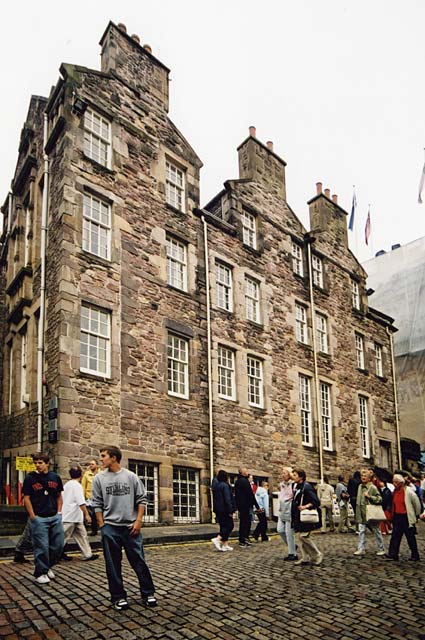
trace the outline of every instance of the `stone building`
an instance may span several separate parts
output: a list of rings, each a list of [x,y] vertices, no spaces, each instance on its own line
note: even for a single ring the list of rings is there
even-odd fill
[[[21,137],[16,171],[5,203],[1,257],[2,311],[1,448],[3,500],[17,501],[24,472],[16,472],[15,457],[28,455],[40,446],[49,449],[55,466],[64,475],[70,462],[87,462],[103,444],[120,445],[125,463],[145,480],[150,496],[148,519],[153,522],[207,521],[211,472],[222,466],[234,475],[242,462],[257,476],[276,484],[284,463],[305,466],[312,481],[374,463],[391,467],[398,457],[391,357],[392,319],[367,306],[366,274],[347,247],[346,213],[320,182],[309,204],[312,231],[307,232],[286,201],[285,164],[269,144],[258,141],[254,127],[239,148],[239,178],[225,182],[224,189],[202,209],[199,202],[200,159],[168,117],[169,70],[122,25],[109,24],[101,40],[101,71],[65,64],[49,99],[33,96]]]
[[[403,458],[403,467],[418,472],[422,451],[422,465],[425,465],[425,289],[425,238],[420,238],[403,246],[394,245],[390,252],[379,251],[374,258],[366,262],[364,266],[369,275],[369,284],[375,290],[370,300],[386,313],[394,317],[398,330],[394,337],[394,348],[398,403],[399,408],[401,443]]]

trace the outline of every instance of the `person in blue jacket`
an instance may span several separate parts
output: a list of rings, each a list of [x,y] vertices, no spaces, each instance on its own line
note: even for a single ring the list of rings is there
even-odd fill
[[[216,516],[216,519],[220,527],[219,533],[216,537],[212,539],[212,543],[219,552],[233,551],[233,549],[228,543],[229,537],[234,527],[233,516],[235,509],[235,504],[231,489],[227,472],[223,470],[219,470],[212,483],[213,510]]]

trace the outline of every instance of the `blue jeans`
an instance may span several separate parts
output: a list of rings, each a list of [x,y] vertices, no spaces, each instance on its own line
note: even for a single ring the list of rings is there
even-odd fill
[[[358,551],[365,551],[366,539],[365,541],[367,528],[375,535],[375,536],[379,552],[385,550],[383,538],[379,526],[371,526],[366,524],[360,523],[359,526],[359,530]]]
[[[142,597],[146,597],[154,594],[155,590],[150,571],[145,561],[142,540],[142,535],[134,536],[130,536],[130,528],[127,526],[116,526],[104,524],[101,529],[101,534],[105,560],[109,589],[111,596],[111,601],[115,602],[120,599],[128,597],[123,585],[122,572],[122,549],[124,548],[127,558],[132,568],[135,572],[138,578]]]
[[[34,572],[34,576],[46,575],[49,569],[60,560],[64,547],[64,534],[61,516],[57,514],[49,517],[44,517],[36,516],[35,519],[30,521],[31,534],[34,551],[35,568]]]

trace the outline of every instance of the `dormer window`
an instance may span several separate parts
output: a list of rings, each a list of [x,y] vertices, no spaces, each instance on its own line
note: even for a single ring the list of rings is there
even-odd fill
[[[92,110],[88,108],[84,115],[84,153],[93,160],[106,167],[110,167],[110,146],[111,126],[110,122]]]
[[[292,245],[292,260],[293,272],[299,276],[303,276],[303,268],[302,249],[297,243],[293,242]]]
[[[313,284],[323,289],[323,262],[318,256],[314,255],[312,257],[312,272]]]
[[[257,248],[256,225],[256,220],[255,216],[245,211],[243,211],[241,215],[243,236],[243,244],[252,248],[255,249]]]
[[[352,305],[354,309],[360,310],[360,292],[359,283],[356,281],[352,279],[351,281],[352,297]]]
[[[183,171],[169,161],[166,161],[166,203],[183,212],[185,211],[185,175]]]

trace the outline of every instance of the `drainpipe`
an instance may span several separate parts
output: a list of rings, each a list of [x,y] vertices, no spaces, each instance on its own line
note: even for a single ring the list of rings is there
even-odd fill
[[[313,349],[314,371],[315,395],[316,403],[315,401],[318,429],[319,466],[320,484],[323,484],[324,480],[323,465],[323,450],[322,425],[320,401],[320,390],[318,368],[317,356],[316,333],[315,310],[313,290],[312,270],[311,251],[311,245],[314,241],[313,237],[307,235],[305,238],[307,245],[308,266],[309,280],[309,288],[310,304],[312,319],[312,343]]]
[[[401,441],[400,436],[399,413],[398,408],[398,400],[397,395],[396,376],[395,363],[394,352],[393,335],[387,326],[386,329],[389,337],[393,380],[394,403],[395,405],[395,416],[397,448],[398,464],[398,468],[401,470],[402,466]]]
[[[211,324],[210,301],[210,288],[209,267],[208,234],[207,223],[203,215],[201,218],[203,224],[204,242],[205,277],[206,281],[206,295],[207,317],[207,357],[208,379],[208,412],[209,434],[209,451],[210,473],[210,488],[214,477],[214,461],[213,416],[212,383],[212,359],[211,336]]]
[[[48,199],[49,177],[49,160],[47,152],[45,150],[48,138],[48,118],[46,113],[44,113],[44,131],[43,140],[44,158],[43,181],[42,216],[41,217],[41,237],[40,256],[41,260],[40,281],[40,311],[38,331],[37,360],[37,449],[39,452],[42,448],[43,422],[43,365],[44,343],[45,305],[46,275],[46,246],[47,224]]]

